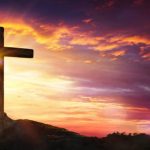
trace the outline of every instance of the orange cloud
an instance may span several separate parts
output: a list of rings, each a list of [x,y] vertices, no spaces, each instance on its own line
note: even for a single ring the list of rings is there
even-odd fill
[[[73,36],[71,42],[70,40],[70,44],[75,45],[84,45],[85,46],[98,45],[99,43],[103,38],[104,37],[95,37],[88,34],[82,33],[75,33],[71,35]]]
[[[106,51],[113,50],[115,48],[117,48],[121,46],[117,44],[113,44],[109,43],[108,44],[104,44],[98,45],[94,47],[94,50],[102,51]]]
[[[150,44],[150,40],[148,38],[140,36],[126,36],[122,35],[116,36],[118,35],[112,36],[108,35],[104,36],[95,36],[89,32],[79,32],[77,27],[69,27],[63,24],[54,25],[52,24],[42,24],[38,23],[38,28],[26,22],[22,19],[15,19],[10,17],[10,18],[5,19],[1,19],[0,24],[1,22],[1,26],[4,26],[7,31],[8,42],[9,41],[10,41],[9,45],[15,45],[15,43],[20,43],[15,41],[17,40],[9,40],[10,38],[8,37],[11,37],[11,39],[19,34],[21,36],[33,38],[35,42],[41,45],[45,48],[52,51],[58,51],[67,50],[72,48],[76,45],[80,45],[85,46],[90,49],[92,50],[101,51],[109,51],[111,50],[120,48],[120,47],[125,45],[142,43],[146,44]],[[117,51],[119,52],[113,52],[112,55],[117,56],[121,56],[125,53],[122,51],[123,52]],[[90,22],[91,20],[87,19],[89,20],[85,20],[86,22]],[[65,39],[66,43],[62,41]],[[33,21],[33,24],[37,22]],[[142,57],[146,57],[148,56],[144,56]]]
[[[115,51],[111,53],[112,55],[117,57],[118,56],[123,56],[125,54],[125,50],[118,50],[120,51]]]
[[[124,42],[129,43],[133,44],[132,43],[136,44],[141,43],[148,44],[149,46],[150,42],[150,39],[146,38],[147,37],[137,36],[133,36],[129,37],[126,37],[121,40]]]
[[[53,51],[57,51],[64,50],[70,48],[70,46],[66,45],[60,43],[61,39],[71,34],[71,31],[72,29],[65,26],[56,26],[52,25],[46,26],[41,25],[39,30],[38,30],[29,24],[18,19],[16,22],[16,20],[12,21],[6,20],[8,21],[0,21],[1,26],[3,26],[6,30],[7,37],[11,36],[15,36],[14,37],[18,35],[21,36],[29,36],[33,38],[37,43],[42,45],[48,49],[52,50]],[[43,32],[48,32],[45,34],[41,33]],[[15,44],[14,42],[13,44]]]

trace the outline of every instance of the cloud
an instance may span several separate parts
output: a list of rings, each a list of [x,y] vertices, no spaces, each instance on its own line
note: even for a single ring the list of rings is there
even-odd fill
[[[1,1],[0,25],[5,27],[5,42],[7,46],[26,47],[35,49],[35,59],[27,62],[23,60],[17,61],[9,59],[6,66],[7,74],[6,84],[7,86],[6,90],[8,103],[7,111],[19,117],[27,115],[30,119],[34,119],[48,123],[53,122],[57,125],[59,124],[70,129],[78,129],[81,133],[81,129],[85,133],[96,134],[100,123],[105,133],[114,130],[125,131],[135,131],[139,121],[149,120],[149,110],[150,106],[149,101],[150,97],[149,93],[150,85],[149,53],[150,41],[149,33],[150,29],[149,14],[149,1],[121,1],[117,0],[99,1],[65,1],[67,0],[59,1],[47,1],[49,0],[28,2],[23,0],[18,2],[11,0]],[[84,130],[87,123],[92,125]],[[30,107],[30,112],[25,113]],[[16,101],[12,102],[12,96]],[[76,120],[81,121],[77,125]],[[24,94],[25,90],[27,93],[26,97]],[[72,123],[68,122],[69,118]],[[53,117],[49,117],[50,113]]]
[[[1,22],[0,20],[1,25],[5,27],[9,36],[13,36],[18,34],[21,36],[29,36],[34,39],[36,43],[40,45],[49,50],[54,51],[71,50],[75,48],[77,47],[75,46],[84,46],[86,50],[87,49],[95,51],[99,51],[100,56],[108,58],[115,60],[127,54],[129,54],[122,51],[122,55],[115,56],[117,52],[119,53],[125,46],[128,52],[128,47],[133,47],[131,46],[135,45],[139,46],[139,48],[147,47],[150,45],[150,41],[148,37],[143,35],[144,36],[136,35],[130,35],[121,33],[115,34],[111,33],[104,35],[100,33],[96,35],[95,34],[95,30],[94,32],[88,31],[82,31],[82,25],[75,26],[71,26],[64,23],[57,23],[55,26],[53,22],[51,23],[45,23],[45,24],[32,18],[29,18],[27,22],[25,17],[22,17],[24,18],[19,17],[15,19],[13,14],[8,16],[7,14],[7,20],[5,17],[4,12],[1,16]],[[149,53],[142,55],[138,51],[137,56],[135,59],[141,59],[149,61],[148,60]],[[127,57],[130,58],[130,55]]]

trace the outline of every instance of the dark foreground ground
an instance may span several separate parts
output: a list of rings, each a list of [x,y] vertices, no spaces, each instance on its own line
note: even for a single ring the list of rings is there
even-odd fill
[[[144,134],[124,135],[126,134],[115,133],[111,134],[104,138],[88,137],[82,136],[76,133],[68,131],[65,129],[59,128],[41,123],[33,121],[27,120],[17,120],[10,126],[12,127],[7,128],[0,137],[0,150],[150,150],[150,136]]]

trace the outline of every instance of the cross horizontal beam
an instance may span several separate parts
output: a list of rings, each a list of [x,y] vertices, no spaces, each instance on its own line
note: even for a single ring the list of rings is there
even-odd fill
[[[18,48],[8,47],[3,47],[5,48],[1,48],[1,50],[0,50],[2,54],[2,56],[12,57],[16,57],[29,58],[33,58],[33,50],[31,49]]]

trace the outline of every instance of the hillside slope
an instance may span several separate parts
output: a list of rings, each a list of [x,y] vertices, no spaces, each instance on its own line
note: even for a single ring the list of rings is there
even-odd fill
[[[15,120],[17,121],[13,121],[12,125],[8,128],[4,130],[0,137],[0,149],[5,150],[33,150],[85,150],[83,149],[90,150],[98,150],[102,149],[102,147],[101,140],[97,138],[91,137],[91,138],[79,135],[79,134],[72,132],[69,131],[65,129],[56,127],[33,121],[29,120]]]
[[[145,134],[129,134],[127,135],[123,133],[116,133],[110,134],[106,137],[102,138],[90,137],[83,136],[65,129],[56,127],[38,122],[29,120],[19,120],[13,121],[15,120],[9,120],[10,126],[5,129],[0,135],[0,150],[150,150],[150,136]]]

